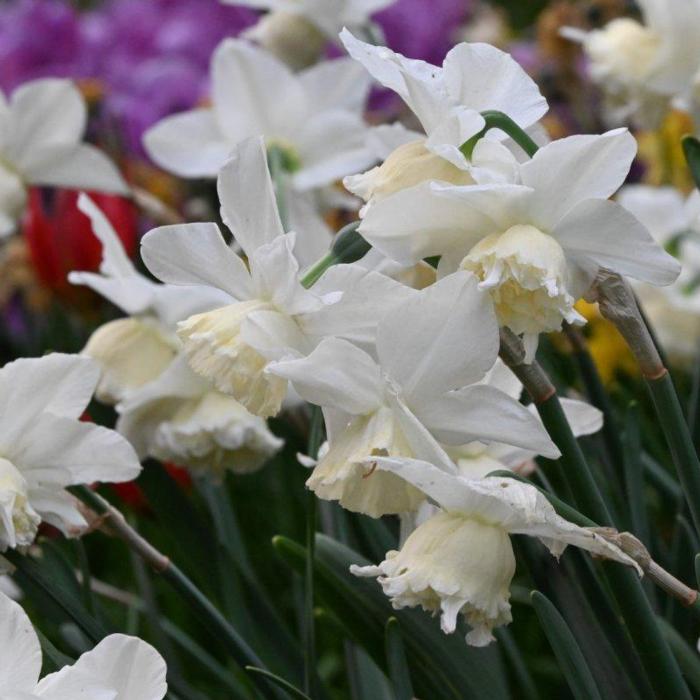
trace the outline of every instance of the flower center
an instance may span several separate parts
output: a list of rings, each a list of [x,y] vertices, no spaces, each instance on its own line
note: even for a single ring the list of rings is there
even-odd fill
[[[558,330],[563,320],[580,323],[581,317],[573,308],[575,300],[568,292],[566,286],[568,275],[566,261],[563,250],[555,239],[531,225],[515,225],[503,233],[489,235],[474,246],[461,263],[462,268],[473,272],[481,281],[480,287],[490,290],[500,324],[509,328],[516,334],[534,334]]]
[[[28,546],[34,541],[41,519],[29,503],[28,496],[27,482],[17,468],[8,460],[0,457],[0,550],[7,547]]]
[[[417,140],[399,146],[387,157],[383,164],[362,174],[346,177],[344,183],[347,189],[367,202],[371,200],[376,201],[402,190],[427,181],[441,181],[456,185],[464,185],[475,184],[470,172],[459,169],[448,161],[433,153],[426,148],[424,140]]]
[[[619,18],[612,21],[603,29],[592,32],[586,43],[586,48],[591,60],[591,72],[596,81],[610,78],[625,82],[642,82],[650,70],[659,50],[660,40],[657,34],[631,18]]]
[[[287,381],[275,376],[264,374],[267,360],[244,341],[241,335],[242,326],[249,314],[255,311],[271,309],[272,305],[259,299],[236,303],[207,312],[195,315],[178,324],[178,335],[182,340],[190,365],[195,372],[212,381],[219,390],[234,397],[252,413],[264,417],[275,415],[279,410],[286,393]]]

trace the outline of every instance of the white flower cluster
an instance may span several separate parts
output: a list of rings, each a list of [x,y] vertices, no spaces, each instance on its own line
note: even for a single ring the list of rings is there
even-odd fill
[[[493,627],[510,621],[509,588],[515,565],[509,534],[522,533],[540,538],[557,557],[569,543],[631,566],[630,557],[592,532],[561,519],[534,486],[487,475],[496,469],[515,469],[538,455],[556,459],[559,453],[536,414],[519,402],[520,386],[498,360],[500,326],[520,336],[532,360],[540,334],[585,321],[574,308],[602,267],[658,286],[674,283],[681,269],[632,212],[609,199],[623,183],[636,152],[635,140],[626,129],[547,142],[539,121],[548,108],[536,85],[508,55],[485,44],[459,44],[439,68],[360,40],[346,29],[340,37],[351,56],[293,72],[280,59],[242,39],[225,39],[212,58],[212,105],[166,119],[147,132],[144,145],[157,164],[181,177],[217,177],[223,229],[214,223],[188,223],[157,228],[144,236],[140,255],[159,285],[136,270],[103,213],[85,195],[79,201],[104,249],[101,273],[73,272],[70,281],[94,288],[127,315],[96,330],[80,358],[52,355],[40,360],[19,360],[0,371],[0,547],[30,545],[41,519],[71,532],[85,524],[63,488],[70,484],[134,478],[139,469],[136,453],[216,473],[255,470],[282,445],[264,421],[303,399],[322,408],[328,441],[306,485],[320,497],[373,517],[395,514],[418,524],[398,552],[357,574],[376,576],[396,607],[418,605],[441,614],[443,630],[453,631],[460,612],[471,628],[467,640],[476,646],[490,642]],[[76,159],[96,157],[76,144],[84,115],[78,104],[57,134],[26,133],[39,166],[0,139],[0,173],[15,184],[2,192],[3,212],[16,210],[23,181],[67,184]],[[327,250],[330,239],[322,212],[340,197],[332,185],[343,176],[348,189],[364,201],[359,232],[374,249],[359,261],[327,267],[313,285],[303,269]],[[362,117],[371,77],[402,97],[422,131],[397,126],[370,128]],[[543,146],[529,160],[503,130],[483,131],[488,110],[502,112]],[[118,408],[117,433],[76,421],[96,387],[98,398]],[[275,10],[315,19],[318,30],[333,35],[339,27],[323,20],[322,3],[274,3]],[[600,429],[600,413],[580,402],[568,402],[565,409],[579,435]],[[342,21],[359,25],[385,2],[340,3]],[[25,106],[25,93],[20,90],[9,109],[0,105],[0,120]],[[425,264],[427,257],[440,259],[433,274]],[[267,163],[277,160],[274,182]]]

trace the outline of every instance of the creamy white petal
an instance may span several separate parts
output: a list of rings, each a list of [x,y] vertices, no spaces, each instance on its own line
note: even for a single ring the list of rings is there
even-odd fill
[[[267,162],[265,143],[261,137],[252,137],[239,143],[234,150],[230,159],[220,171],[217,183],[222,219],[244,251],[249,256],[260,246],[270,242],[284,233],[277,206]]]
[[[4,696],[13,692],[24,692],[31,693],[34,689],[38,680],[42,664],[42,656],[40,644],[31,622],[21,606],[3,593],[0,593],[0,648],[2,652],[0,656],[0,692]]]
[[[224,39],[216,49],[212,61],[212,96],[214,112],[218,127],[232,145],[248,137],[263,134],[267,137],[284,138],[292,131],[307,112],[303,90],[300,83],[288,67],[265,50],[241,39]]]
[[[656,285],[668,285],[676,280],[681,270],[679,262],[656,243],[644,226],[622,206],[612,201],[591,199],[582,202],[575,207],[557,224],[552,233],[564,250],[567,256],[585,268],[599,266]]]
[[[458,272],[421,291],[389,313],[377,327],[377,350],[382,368],[401,388],[402,394],[409,405],[418,407],[423,399],[479,381],[492,366],[498,353],[498,326],[488,294],[478,289],[478,280],[471,274]]]
[[[80,143],[67,147],[47,148],[37,155],[35,162],[23,169],[23,173],[27,181],[35,185],[94,190],[128,196],[130,189],[116,166],[107,155],[91,144]]]
[[[309,101],[318,112],[338,108],[346,109],[359,114],[363,112],[368,97],[371,84],[371,78],[361,65],[351,58],[343,57],[328,61],[321,61],[314,66],[303,71],[299,75],[299,80],[305,91]]]
[[[163,282],[178,285],[201,285],[215,287],[229,294],[236,299],[248,299],[251,293],[251,282],[248,270],[244,262],[225,242],[218,227],[212,223],[193,223],[162,226],[149,232],[141,239],[141,254],[144,262],[150,271]]]
[[[146,131],[143,137],[143,145],[150,158],[163,169],[179,176],[193,178],[197,177],[214,178],[229,156],[232,144],[224,137],[216,121],[213,110],[203,108],[177,114],[164,118]]]
[[[334,408],[356,415],[368,413],[379,406],[381,399],[381,378],[379,368],[369,355],[345,340],[334,338],[325,338],[309,356],[301,359],[271,363],[266,371],[291,381],[301,396],[312,404]]]
[[[685,209],[685,200],[681,192],[671,186],[661,187],[637,184],[624,186],[619,192],[615,200],[635,216],[649,231],[653,237],[659,244],[664,245],[672,236],[681,232],[689,227],[690,222]]]
[[[9,115],[10,122],[9,129],[12,136],[6,156],[23,172],[44,161],[42,151],[60,146],[69,146],[76,145],[82,137],[86,126],[87,110],[84,99],[75,85],[67,80],[49,78],[28,82],[16,89],[11,96]]]
[[[58,691],[64,682],[70,684],[70,675],[77,673],[102,682],[115,691],[114,700],[162,700],[167,691],[165,662],[161,656],[152,646],[137,638],[115,633],[103,639],[95,648],[81,656],[76,663],[44,678],[39,687],[39,691]]]
[[[522,184],[535,190],[531,212],[535,224],[546,231],[551,229],[559,220],[581,201],[593,198],[607,199],[623,184],[637,150],[636,141],[627,129],[617,129],[601,135],[576,135],[556,140],[539,149],[533,158],[521,166]]]
[[[444,79],[451,98],[477,111],[496,110],[504,112],[522,127],[529,126],[539,120],[548,110],[547,101],[541,94],[537,85],[524,70],[510,55],[488,44],[478,43],[460,43],[447,54],[444,63]]]
[[[560,402],[568,422],[575,436],[595,434],[603,427],[603,415],[601,411],[595,407],[583,401],[561,397]]]
[[[553,459],[559,457],[560,453],[545,430],[540,420],[519,402],[487,384],[466,387],[416,404],[415,411],[419,418],[440,442],[451,445],[461,445],[476,440],[487,442],[496,441],[531,450],[536,453]]]

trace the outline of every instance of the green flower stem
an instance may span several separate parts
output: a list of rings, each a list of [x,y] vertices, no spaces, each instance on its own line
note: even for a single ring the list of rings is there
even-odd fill
[[[651,395],[658,419],[663,431],[697,532],[700,532],[700,463],[687,422],[671,378],[660,356],[648,328],[641,315],[633,294],[629,286],[620,276],[608,271],[600,271],[595,285],[601,313],[617,327],[636,359]]]
[[[250,665],[265,669],[265,665],[237,632],[216,608],[181,570],[129,525],[121,513],[95,492],[84,486],[71,487],[71,492],[97,514],[109,533],[125,542],[127,546],[153,568],[173,588],[198,616],[214,638],[222,642],[236,662],[243,668]],[[252,677],[263,697],[281,700],[286,696],[278,689],[270,685],[261,677]]]
[[[566,418],[553,386],[544,372],[536,362],[525,366],[523,346],[511,332],[501,332],[501,356],[530,393],[545,426],[561,453],[560,462],[564,476],[584,514],[602,525],[612,525],[609,512],[593,478],[587,463]],[[628,568],[614,564],[604,567],[606,577],[638,654],[648,674],[649,681],[660,699],[671,698],[689,700],[691,696],[667,643],[661,632],[637,574]]]
[[[306,495],[306,545],[307,549],[305,567],[305,604],[304,631],[305,641],[304,692],[313,699],[317,696],[315,684],[316,674],[316,650],[314,608],[314,578],[315,548],[317,517],[317,508],[316,497],[313,491],[309,489]],[[323,414],[318,406],[312,405],[309,435],[307,452],[309,457],[316,459],[323,440]]]
[[[534,141],[520,126],[504,113],[496,110],[488,110],[481,113],[485,121],[485,125],[481,131],[467,141],[460,147],[460,151],[470,160],[474,149],[478,141],[491,129],[499,129],[504,132],[514,140],[523,150],[530,157],[534,156],[539,147]]]

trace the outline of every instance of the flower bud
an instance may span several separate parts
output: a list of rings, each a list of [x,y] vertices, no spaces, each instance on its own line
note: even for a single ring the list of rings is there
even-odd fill
[[[17,468],[8,460],[0,457],[0,551],[8,547],[21,547],[28,546],[34,541],[41,519],[29,502],[28,497],[27,482]]]

